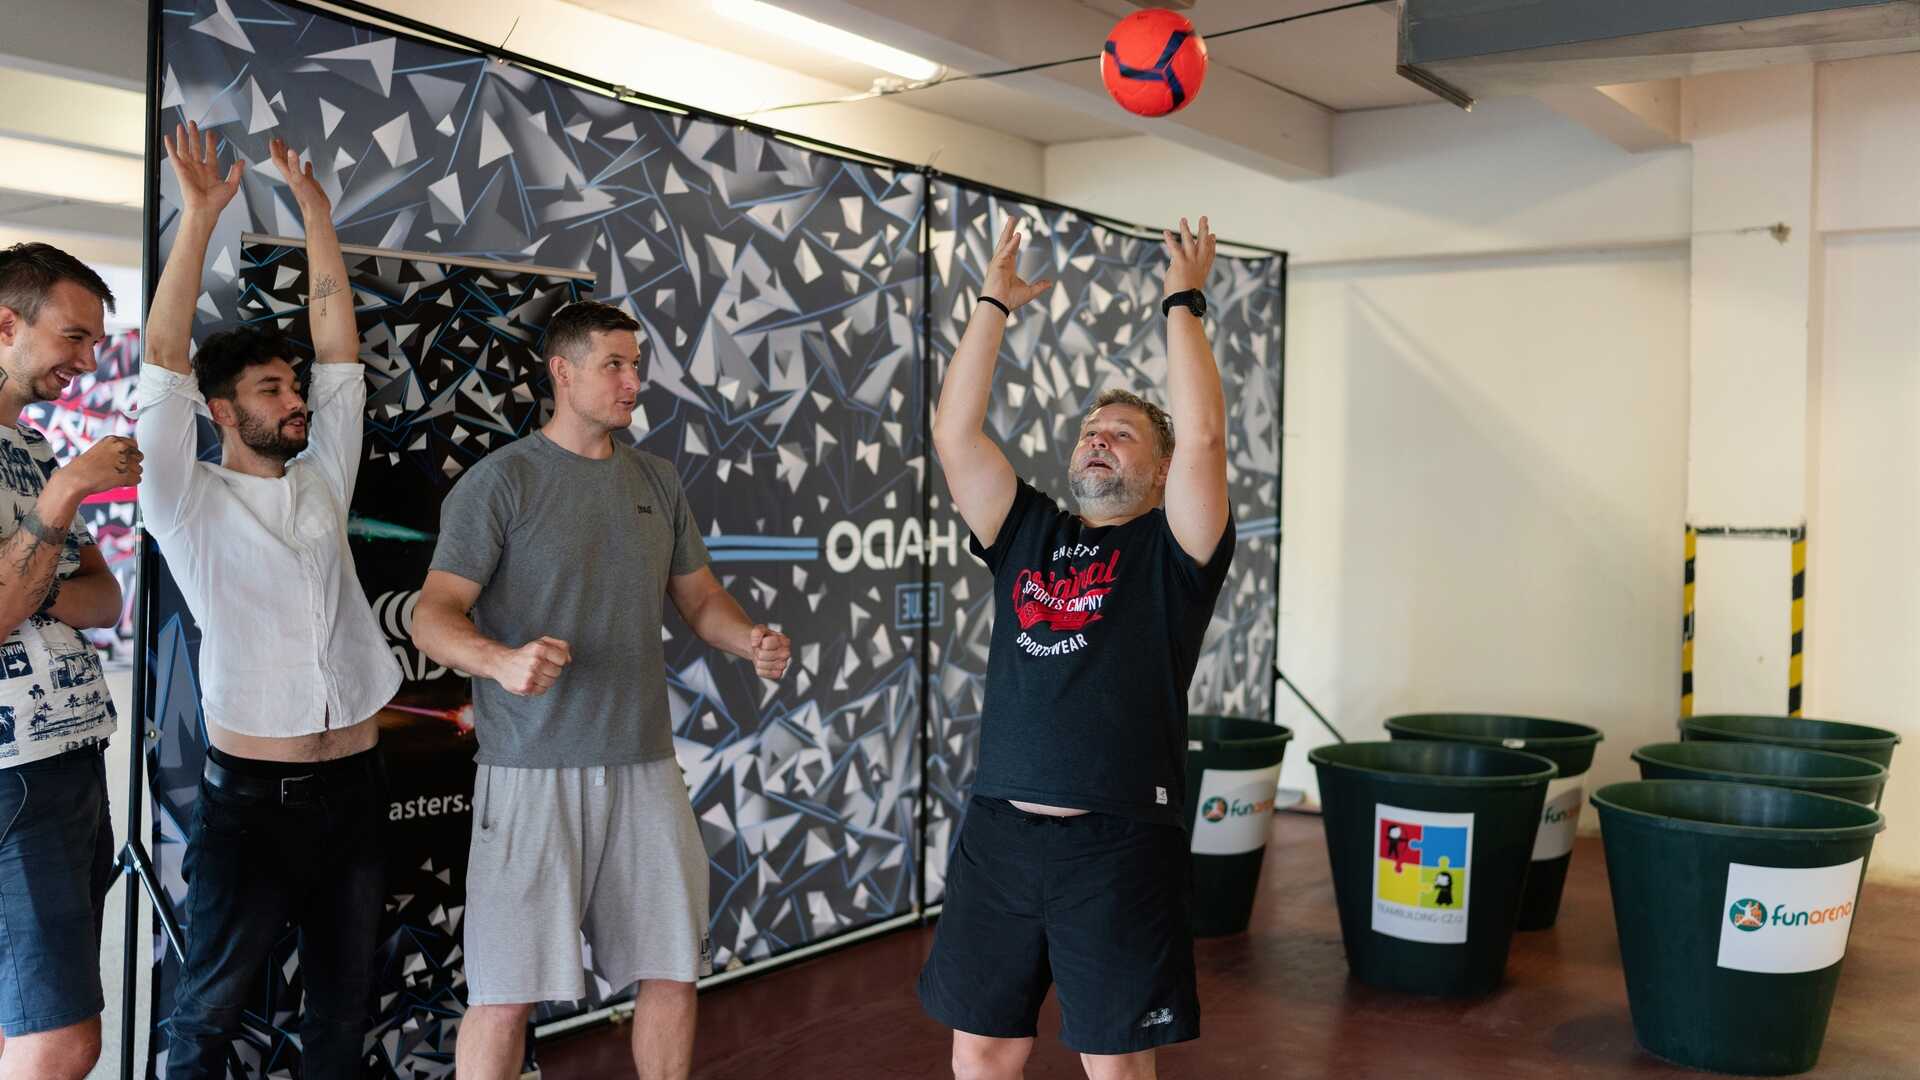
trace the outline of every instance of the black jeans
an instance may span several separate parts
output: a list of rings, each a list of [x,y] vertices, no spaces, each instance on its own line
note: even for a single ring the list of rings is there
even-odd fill
[[[187,956],[170,1030],[168,1078],[224,1078],[229,1044],[240,1031],[243,1011],[264,1009],[263,966],[290,921],[299,931],[299,969],[305,991],[300,1023],[303,1077],[310,1080],[365,1076],[364,1045],[373,990],[374,953],[385,897],[382,833],[388,810],[375,749],[336,761],[295,766],[236,759],[214,750],[213,759],[234,773],[279,789],[279,778],[304,775],[289,798],[236,793],[202,778],[183,870],[187,881]]]

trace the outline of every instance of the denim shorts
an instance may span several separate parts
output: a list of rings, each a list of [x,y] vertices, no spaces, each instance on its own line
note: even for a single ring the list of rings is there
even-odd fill
[[[9,1038],[59,1029],[98,1016],[104,1005],[100,969],[100,944],[107,893],[114,879],[114,850],[106,787],[104,742],[0,771],[0,1033]]]

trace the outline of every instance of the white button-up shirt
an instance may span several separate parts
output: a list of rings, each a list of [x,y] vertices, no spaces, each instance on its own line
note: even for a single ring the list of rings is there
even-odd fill
[[[355,571],[345,526],[361,452],[366,392],[362,364],[315,364],[311,367],[309,448],[287,463],[284,478],[261,478],[197,460],[196,415],[207,411],[195,377],[144,365],[138,378],[136,436],[145,457],[138,498],[145,526],[154,537],[203,634],[200,655],[202,709],[206,720],[228,730],[252,736],[297,737],[358,723],[389,702],[402,681],[401,670],[382,634]]]

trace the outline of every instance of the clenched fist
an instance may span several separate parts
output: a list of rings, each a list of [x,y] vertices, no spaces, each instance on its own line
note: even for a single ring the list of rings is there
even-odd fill
[[[56,471],[55,476],[60,479],[82,498],[138,484],[141,478],[143,456],[133,438],[109,435]]]
[[[757,624],[751,629],[750,642],[751,658],[758,676],[765,679],[776,680],[782,677],[788,665],[791,654],[791,641],[787,636],[762,624]]]
[[[546,692],[556,683],[563,670],[571,661],[570,647],[567,642],[551,637],[544,636],[533,640],[512,651],[496,666],[492,678],[509,692],[521,696],[537,696]]]

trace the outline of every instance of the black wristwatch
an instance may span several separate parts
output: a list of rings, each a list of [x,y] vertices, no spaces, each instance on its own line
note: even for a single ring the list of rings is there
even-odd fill
[[[1163,317],[1168,316],[1175,306],[1183,306],[1197,317],[1204,317],[1207,307],[1204,293],[1198,289],[1192,289],[1169,295],[1164,298],[1161,306]]]

